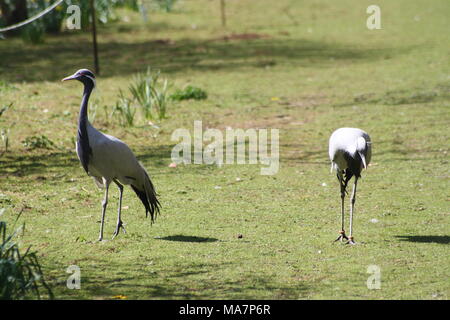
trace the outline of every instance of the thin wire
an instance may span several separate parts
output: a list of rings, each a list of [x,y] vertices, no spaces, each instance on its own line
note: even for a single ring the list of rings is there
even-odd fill
[[[38,19],[44,15],[51,11],[57,6],[63,2],[65,0],[57,0],[54,4],[50,6],[38,14],[34,16],[19,23],[3,28],[0,29],[0,33],[3,32],[19,28],[34,21]]]

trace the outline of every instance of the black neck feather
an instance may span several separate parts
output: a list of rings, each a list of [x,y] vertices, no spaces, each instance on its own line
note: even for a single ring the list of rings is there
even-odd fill
[[[77,142],[78,148],[78,154],[82,165],[86,172],[88,172],[88,166],[90,157],[92,154],[92,149],[91,149],[87,130],[88,120],[88,103],[90,95],[94,87],[91,81],[84,82],[84,89],[83,96],[80,109],[78,128]]]

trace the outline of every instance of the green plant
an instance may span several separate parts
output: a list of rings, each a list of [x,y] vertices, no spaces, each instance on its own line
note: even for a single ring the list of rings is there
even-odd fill
[[[92,124],[94,123],[96,118],[97,112],[99,105],[99,100],[97,99],[90,104],[88,112],[89,113],[88,116],[89,120]]]
[[[59,10],[53,10],[53,11],[39,19],[36,20],[20,29],[20,34],[25,43],[39,44],[44,42],[44,36],[46,31],[51,31],[55,32],[59,30],[60,25],[64,16],[61,14],[59,14]],[[35,0],[33,1],[27,1],[27,12],[29,17],[37,14],[44,10],[48,5],[48,1],[42,0]]]
[[[203,89],[189,85],[188,86],[181,90],[179,89],[173,94],[170,97],[170,99],[177,101],[192,99],[197,100],[202,100],[207,98],[207,93]]]
[[[13,85],[10,83],[3,80],[0,80],[0,92],[4,91],[5,92],[11,90],[16,90],[17,88]],[[12,106],[12,103],[11,104]]]
[[[30,150],[35,149],[51,149],[56,147],[55,143],[50,140],[47,136],[43,135],[39,136],[34,136],[28,137],[24,140],[22,142],[23,146]]]
[[[21,34],[23,41],[29,43],[36,44],[43,43],[44,41],[44,34],[45,32],[43,24],[39,21],[36,21],[24,27],[23,28]]]
[[[121,89],[119,95],[119,99],[116,103],[112,112],[112,116],[116,116],[121,124],[122,125],[129,126],[133,126],[134,124],[134,120],[136,112],[136,110],[133,106],[130,99],[126,98],[123,93]]]
[[[95,0],[94,3],[96,12],[96,16],[99,21],[104,24],[110,21],[114,21],[118,18],[114,10],[115,8],[126,7],[133,10],[138,11],[138,4],[139,0]],[[81,29],[86,30],[90,25],[91,17],[91,13],[89,0],[66,0],[66,5],[63,10],[66,10],[67,5],[74,4],[80,6],[81,16]]]
[[[109,123],[110,113],[108,111],[108,107],[107,105],[103,105],[104,119],[107,122],[105,123]]]
[[[80,8],[81,18],[81,28],[86,31],[91,23],[91,19],[90,0],[66,0],[51,11],[35,21],[18,30],[25,42],[35,44],[44,43],[45,32],[55,33],[60,32],[63,22],[66,17],[67,8],[71,5],[76,5]],[[126,7],[132,10],[138,11],[144,9],[145,0],[95,0],[94,3],[96,11],[96,16],[99,21],[104,24],[110,21],[114,21],[118,19],[115,8]],[[25,16],[31,17],[45,10],[49,5],[49,0],[35,0],[31,1],[27,1],[22,13]],[[7,17],[0,16],[0,26],[21,22],[23,18],[16,21],[17,17],[16,7],[12,0],[6,0],[3,4],[7,10],[4,13]],[[167,12],[171,11],[176,0],[150,0],[154,7],[161,9]]]
[[[168,81],[169,80],[165,79],[160,90],[154,90],[154,98],[156,102],[157,107],[158,117],[159,119],[163,119],[166,117],[167,97],[168,86]]]
[[[53,294],[51,289],[46,283],[44,279],[40,264],[37,257],[36,252],[31,252],[29,246],[24,253],[19,250],[19,245],[13,239],[24,229],[24,225],[16,229],[12,233],[8,233],[6,222],[0,220],[0,299],[7,300],[23,299],[29,297],[41,298],[40,287],[45,289],[52,300]],[[5,209],[0,209],[0,216],[4,213]],[[20,213],[15,221],[20,217]]]
[[[0,118],[3,114],[3,113],[12,108],[13,104],[13,103],[8,104],[10,105],[4,105],[4,106],[0,108]]]
[[[128,87],[133,97],[140,107],[146,120],[153,120],[156,118],[160,120],[166,117],[167,98],[167,94],[169,86],[167,79],[163,80],[160,80],[160,70],[153,72],[149,67],[145,74],[140,73],[135,76],[133,83]]]
[[[153,0],[157,5],[158,7],[166,12],[171,12],[173,8],[173,7],[177,0]]]

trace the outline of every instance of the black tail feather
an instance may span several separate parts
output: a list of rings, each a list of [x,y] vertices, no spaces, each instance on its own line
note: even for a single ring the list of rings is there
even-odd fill
[[[352,176],[355,176],[356,178],[360,178],[361,176],[362,160],[359,154],[360,153],[357,153],[353,156],[346,152],[345,152],[343,156],[347,163],[348,168],[345,171],[346,178],[347,182],[351,179]]]
[[[161,206],[157,198],[157,195],[154,187],[146,172],[144,170],[148,185],[146,189],[145,185],[138,187],[132,184],[131,186],[133,190],[139,198],[143,204],[146,210],[146,217],[148,217],[148,213],[150,213],[152,223],[154,222],[157,216],[160,212],[160,208]]]
[[[344,183],[344,189],[347,194],[348,194],[347,190],[347,186],[349,181],[353,176],[354,175],[352,171],[347,168],[345,171],[345,179],[343,183]]]
[[[337,176],[339,183],[340,181],[341,186],[346,194],[348,194],[347,188],[348,184],[348,183],[353,176],[355,176],[351,169],[347,168],[346,170],[342,170],[341,173],[338,173]]]

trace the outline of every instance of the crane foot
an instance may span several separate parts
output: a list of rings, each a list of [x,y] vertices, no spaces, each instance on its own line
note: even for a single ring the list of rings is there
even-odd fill
[[[342,230],[338,233],[340,233],[339,237],[335,240],[335,242],[340,240],[342,243],[343,241],[345,240],[343,239],[348,240],[350,239],[345,235],[345,231],[343,230]]]
[[[121,228],[124,234],[125,232],[126,234],[126,231],[122,221],[120,219],[118,225],[117,223],[116,229],[113,235],[112,239],[114,239],[119,233]]]
[[[353,236],[349,236],[349,238],[346,244],[348,244],[355,245],[356,243],[355,244]]]

